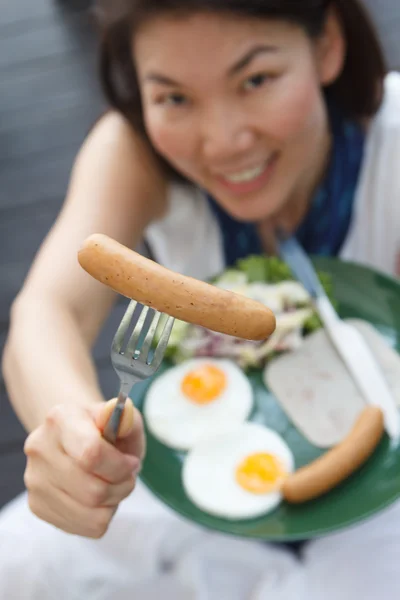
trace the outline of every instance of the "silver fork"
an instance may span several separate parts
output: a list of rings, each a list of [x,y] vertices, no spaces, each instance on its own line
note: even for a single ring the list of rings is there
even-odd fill
[[[168,316],[152,356],[150,354],[162,313],[131,300],[113,339],[111,350],[111,362],[120,380],[120,389],[116,405],[103,433],[103,437],[111,443],[115,444],[118,434],[119,427],[127,398],[134,384],[144,380],[155,374],[163,359],[174,322],[174,318]],[[135,312],[139,317],[134,319]]]

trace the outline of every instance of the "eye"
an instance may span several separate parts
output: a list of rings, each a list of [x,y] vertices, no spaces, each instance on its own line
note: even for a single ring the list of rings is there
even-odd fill
[[[185,96],[181,94],[177,93],[172,93],[165,95],[156,101],[159,105],[160,104],[167,106],[182,106],[186,104],[187,100]]]
[[[270,76],[264,73],[261,73],[254,75],[249,78],[244,82],[244,86],[243,86],[245,91],[250,91],[254,89],[258,88],[264,85],[270,78]]]

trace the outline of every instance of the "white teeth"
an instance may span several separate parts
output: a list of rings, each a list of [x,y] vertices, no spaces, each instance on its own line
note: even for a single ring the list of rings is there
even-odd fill
[[[232,183],[241,183],[248,182],[256,178],[261,175],[265,168],[266,164],[264,163],[257,167],[243,171],[239,173],[229,175],[225,175],[224,178],[228,181]]]

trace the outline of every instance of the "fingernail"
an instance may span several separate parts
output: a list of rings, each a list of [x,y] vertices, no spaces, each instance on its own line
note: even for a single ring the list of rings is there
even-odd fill
[[[142,462],[140,461],[139,460],[137,464],[134,468],[133,471],[133,475],[137,475],[141,472],[142,468]]]
[[[126,455],[126,461],[127,465],[131,470],[135,469],[140,460],[137,456],[130,455]]]

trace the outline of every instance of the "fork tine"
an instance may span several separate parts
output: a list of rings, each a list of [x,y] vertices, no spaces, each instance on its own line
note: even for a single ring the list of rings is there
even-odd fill
[[[153,359],[151,363],[152,370],[158,369],[164,357],[165,351],[167,347],[169,339],[174,323],[175,319],[172,317],[168,317],[164,328],[161,334],[160,339],[156,348]]]
[[[149,354],[156,332],[161,316],[161,312],[160,314],[157,310],[153,316],[152,321],[142,346],[140,350],[141,359],[146,362],[147,362]]]
[[[135,325],[132,333],[129,339],[125,352],[128,355],[134,355],[137,348],[139,339],[141,334],[142,334],[147,315],[148,311],[149,311],[149,307],[143,306],[139,317]]]
[[[112,351],[118,353],[121,351],[124,340],[130,324],[134,313],[137,306],[137,301],[132,300],[129,304],[114,337],[112,344]]]

